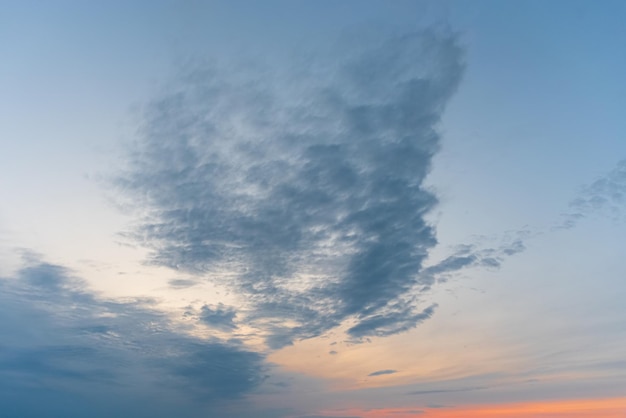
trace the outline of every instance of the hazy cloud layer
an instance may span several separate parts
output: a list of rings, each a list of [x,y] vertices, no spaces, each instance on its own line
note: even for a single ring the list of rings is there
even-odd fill
[[[165,315],[150,308],[150,301],[117,302],[98,299],[86,290],[81,280],[75,278],[63,267],[31,259],[15,276],[0,280],[0,406],[3,416],[110,416],[139,409],[132,416],[172,416],[166,410],[159,410],[161,396],[166,405],[175,407],[180,400],[195,410],[202,410],[249,393],[264,380],[266,372],[263,356],[238,345],[222,342],[217,339],[201,340],[176,331]],[[47,405],[48,411],[40,410],[39,403],[57,399]],[[67,405],[72,405],[74,415],[67,410]],[[147,398],[157,399],[147,402]]]
[[[320,415],[308,415],[304,416],[297,417],[299,418],[360,418],[362,417],[354,416],[338,416]]]
[[[485,389],[485,387],[470,387],[466,388],[444,389],[423,390],[415,391],[407,393],[407,395],[429,395],[433,394],[452,393],[472,391]]]
[[[191,287],[196,285],[199,282],[193,280],[187,279],[172,279],[168,281],[169,286],[174,289],[183,289]]]
[[[247,301],[245,321],[265,333],[268,346],[278,348],[296,339],[314,337],[349,319],[353,324],[347,332],[353,337],[384,336],[410,329],[433,314],[435,305],[419,309],[414,290],[420,286],[421,265],[436,242],[434,229],[423,217],[436,203],[436,197],[422,186],[440,142],[436,128],[445,105],[457,86],[463,70],[462,51],[453,35],[429,32],[400,36],[368,45],[355,43],[341,53],[310,61],[307,69],[237,71],[217,66],[203,66],[187,72],[171,91],[147,105],[139,140],[127,171],[116,181],[143,213],[131,237],[152,250],[152,262],[204,276],[232,287]],[[464,260],[448,260],[447,264],[460,265]]]

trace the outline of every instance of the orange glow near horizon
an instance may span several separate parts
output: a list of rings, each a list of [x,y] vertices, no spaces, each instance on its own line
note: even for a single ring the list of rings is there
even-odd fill
[[[335,415],[358,416],[364,418],[480,418],[488,417],[499,418],[626,418],[626,398],[613,398],[611,399],[573,400],[502,404],[432,408],[425,408],[419,407],[411,408],[359,409],[350,409],[338,411],[325,411],[324,414]]]

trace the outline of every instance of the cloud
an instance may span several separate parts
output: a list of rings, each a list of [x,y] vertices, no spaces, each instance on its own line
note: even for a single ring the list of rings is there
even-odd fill
[[[381,370],[370,373],[368,376],[378,376],[383,375],[394,374],[398,372],[396,370],[386,369],[385,370]]]
[[[182,289],[194,286],[198,284],[198,282],[194,280],[186,279],[172,279],[168,281],[169,286],[175,289]]]
[[[584,186],[580,191],[577,197],[570,202],[570,212],[563,215],[564,219],[562,224],[557,228],[570,228],[576,225],[579,220],[595,213],[600,213],[614,219],[620,219],[623,213],[626,202],[626,160],[622,160],[609,172],[589,185]]]
[[[0,280],[0,383],[0,408],[5,416],[158,416],[170,416],[173,412],[168,409],[173,400],[185,400],[190,416],[195,416],[193,408],[202,410],[235,398],[242,398],[261,384],[268,371],[262,354],[248,350],[240,345],[224,342],[216,338],[200,339],[176,329],[165,314],[156,311],[148,300],[123,302],[101,299],[89,292],[82,281],[65,268],[30,258],[15,275]],[[99,412],[91,411],[90,405],[108,404]],[[43,410],[44,406],[49,408],[46,414]],[[149,406],[139,408],[144,402]]]
[[[277,349],[298,339],[315,337],[349,320],[354,323],[349,332],[353,337],[384,336],[410,329],[433,314],[434,305],[421,310],[411,291],[419,286],[423,263],[436,241],[434,228],[424,218],[438,200],[423,184],[441,140],[436,129],[446,104],[457,87],[463,71],[463,53],[454,35],[428,31],[392,37],[369,44],[355,42],[344,51],[307,62],[306,69],[294,66],[288,69],[248,72],[224,66],[200,66],[182,75],[170,91],[147,105],[137,146],[130,157],[128,170],[115,179],[118,187],[131,197],[141,215],[128,237],[151,249],[150,262],[202,276],[232,288],[247,301],[245,322],[265,334],[267,345]]]
[[[524,241],[532,234],[526,229],[517,231],[509,232],[498,238],[476,237],[476,242],[469,244],[463,244],[455,246],[452,254],[437,262],[421,270],[420,275],[419,282],[422,286],[420,291],[424,292],[430,290],[432,285],[439,282],[444,282],[454,276],[454,274],[472,267],[479,267],[495,269],[499,268],[504,261],[508,258],[524,251],[526,248]],[[494,243],[494,239],[500,242]]]
[[[372,315],[362,320],[356,325],[348,329],[348,334],[353,337],[360,338],[372,335],[383,337],[406,331],[414,327],[418,324],[431,317],[438,305],[434,304],[421,311],[416,313],[409,307],[405,307],[401,305],[397,308],[392,306],[383,314],[378,314]]]
[[[421,390],[409,392],[408,391],[407,395],[425,395],[436,394],[451,393],[464,392],[480,390],[487,389],[486,387],[467,387],[463,388],[441,389],[425,390]]]
[[[187,347],[185,355],[174,359],[167,365],[173,375],[179,377],[189,391],[204,401],[215,399],[220,400],[237,398],[251,391],[263,381],[265,377],[263,363],[263,357],[259,353],[237,349],[226,344],[220,343],[200,343]]]
[[[236,315],[234,308],[227,307],[222,304],[219,304],[213,308],[207,305],[202,306],[199,318],[202,323],[216,329],[224,331],[230,331],[234,330],[238,327],[234,322]]]

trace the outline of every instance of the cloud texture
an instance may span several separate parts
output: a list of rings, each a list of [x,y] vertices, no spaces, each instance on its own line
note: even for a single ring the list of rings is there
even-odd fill
[[[6,417],[68,416],[67,405],[72,405],[72,416],[110,416],[131,414],[135,416],[172,416],[180,407],[187,414],[209,410],[224,401],[240,398],[255,389],[265,378],[266,369],[263,356],[238,345],[213,338],[202,340],[190,336],[170,321],[164,314],[152,309],[149,301],[109,301],[100,299],[87,291],[82,282],[62,267],[31,258],[14,276],[0,279],[0,409]]]
[[[431,273],[420,277],[428,252],[436,243],[434,228],[423,219],[438,200],[423,184],[441,140],[436,128],[446,104],[457,87],[463,71],[463,54],[454,35],[425,32],[393,37],[370,44],[355,41],[341,53],[314,60],[307,66],[249,71],[216,65],[200,66],[186,72],[170,91],[147,105],[138,143],[126,172],[116,180],[142,214],[130,237],[151,249],[151,262],[200,275],[234,289],[244,302],[241,318],[264,334],[269,347],[278,348],[296,339],[313,337],[344,323],[351,337],[384,336],[409,329],[432,315],[436,306],[417,307],[417,288],[432,283]],[[232,313],[207,311],[207,318],[233,319]],[[452,264],[468,264],[461,260],[451,260]]]

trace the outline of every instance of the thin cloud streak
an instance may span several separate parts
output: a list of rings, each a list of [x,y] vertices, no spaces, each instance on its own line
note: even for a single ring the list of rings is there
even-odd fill
[[[384,369],[386,370],[381,370],[370,373],[368,376],[372,377],[376,376],[394,374],[398,372],[396,370],[388,369]]]

